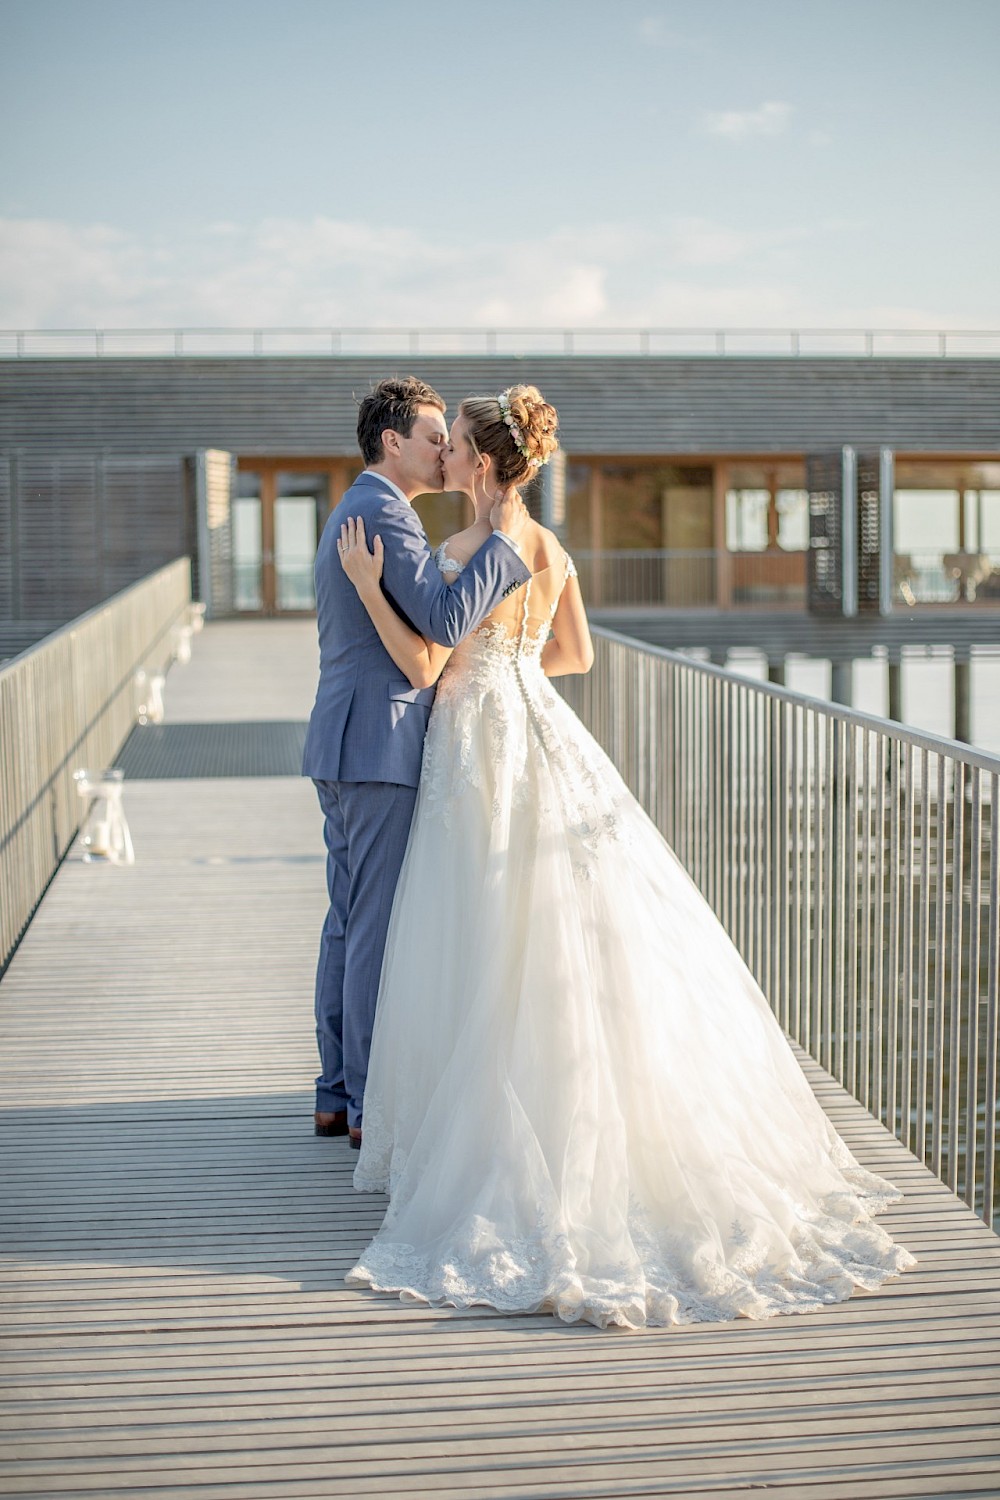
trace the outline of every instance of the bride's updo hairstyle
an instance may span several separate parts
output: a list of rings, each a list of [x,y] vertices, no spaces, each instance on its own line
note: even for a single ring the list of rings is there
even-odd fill
[[[466,420],[469,439],[477,456],[489,455],[497,482],[503,490],[533,477],[558,449],[556,434],[558,422],[557,410],[544,400],[537,387],[517,384],[498,396],[468,397],[460,403],[459,412]]]

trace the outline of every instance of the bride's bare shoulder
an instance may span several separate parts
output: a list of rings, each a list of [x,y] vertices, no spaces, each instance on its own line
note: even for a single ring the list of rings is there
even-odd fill
[[[533,522],[527,548],[522,540],[522,552],[533,574],[537,574],[561,562],[564,556],[564,548],[554,533],[537,522]]]

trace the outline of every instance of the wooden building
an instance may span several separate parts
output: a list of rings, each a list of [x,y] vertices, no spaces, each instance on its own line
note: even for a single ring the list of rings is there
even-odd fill
[[[497,391],[518,380],[536,382],[559,409],[566,461],[559,517],[593,603],[803,609],[809,540],[808,457],[847,446],[893,454],[896,491],[917,515],[921,494],[943,519],[933,563],[923,567],[912,545],[895,558],[900,602],[1000,602],[1000,359],[992,357],[549,355],[281,357],[277,356],[35,357],[0,359],[0,621],[50,624],[65,621],[181,552],[195,560],[195,585],[217,614],[298,612],[311,608],[311,559],[323,519],[361,466],[355,440],[356,404],[372,380],[389,373],[417,373],[440,389],[452,412],[465,394]],[[417,503],[432,541],[464,523],[460,497],[432,495]]]

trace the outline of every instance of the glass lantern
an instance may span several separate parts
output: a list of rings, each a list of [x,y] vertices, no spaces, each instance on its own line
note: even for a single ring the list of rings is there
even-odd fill
[[[77,770],[74,774],[78,795],[89,803],[79,837],[84,861],[132,865],[135,861],[134,850],[122,803],[124,771],[111,768],[96,773],[85,769]]]

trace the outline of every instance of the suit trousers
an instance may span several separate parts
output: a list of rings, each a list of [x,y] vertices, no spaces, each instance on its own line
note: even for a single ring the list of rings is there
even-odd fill
[[[394,894],[405,851],[416,798],[416,788],[388,782],[332,782],[316,780],[315,784],[323,814],[330,906],[322,933],[315,991],[316,1030],[321,1069],[316,1081],[316,1110],[324,1112],[347,1108],[349,1125],[361,1126],[363,1099],[384,949]]]

